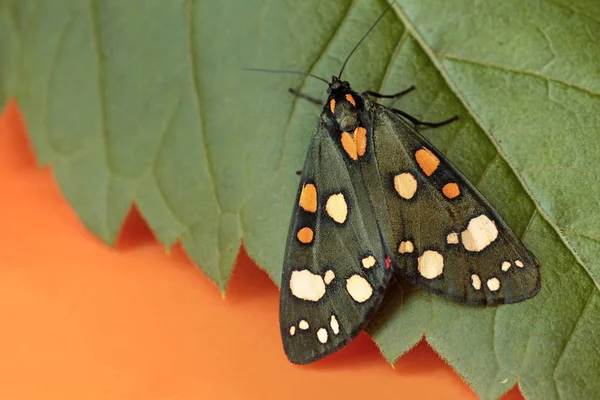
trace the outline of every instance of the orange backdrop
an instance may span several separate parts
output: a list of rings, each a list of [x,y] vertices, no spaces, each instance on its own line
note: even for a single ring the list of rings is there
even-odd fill
[[[454,371],[423,342],[397,362],[394,369],[387,364],[369,337],[364,334],[340,352],[308,366],[294,366],[288,362],[281,348],[278,325],[278,289],[241,250],[225,300],[211,282],[195,267],[178,246],[168,252],[157,242],[137,212],[131,212],[123,228],[116,250],[106,246],[84,228],[62,196],[48,168],[38,169],[16,106],[10,103],[0,120],[0,309],[0,399],[145,399],[281,399],[369,398],[472,399],[477,397]],[[516,388],[503,398],[522,399]]]

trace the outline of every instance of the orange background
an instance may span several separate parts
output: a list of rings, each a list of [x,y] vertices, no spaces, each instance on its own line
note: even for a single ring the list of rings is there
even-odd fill
[[[423,342],[399,360],[394,369],[389,366],[369,337],[364,333],[346,348],[323,360],[307,366],[294,366],[288,362],[281,347],[278,325],[278,289],[241,249],[225,300],[211,282],[190,261],[178,246],[168,253],[155,239],[137,212],[131,212],[122,230],[116,249],[106,246],[84,228],[62,196],[48,168],[38,168],[16,106],[10,103],[0,120],[0,303],[0,399],[145,399],[274,399],[369,398],[472,399],[477,397],[461,378]],[[515,387],[503,399],[522,399]]]

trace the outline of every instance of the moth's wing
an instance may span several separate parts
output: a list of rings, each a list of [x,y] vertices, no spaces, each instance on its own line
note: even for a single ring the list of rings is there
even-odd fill
[[[381,236],[365,184],[362,179],[358,167],[346,164],[345,160],[323,125],[320,125],[310,146],[302,174],[289,231],[283,268],[280,297],[280,327],[284,350],[292,363],[305,364],[319,359],[339,349],[351,341],[367,325],[380,303],[391,276],[391,271],[386,265],[386,257]]]
[[[388,108],[377,105],[374,120],[374,145],[378,169],[385,197],[389,226],[385,226],[387,246],[392,249],[391,256],[401,274],[415,284],[432,292],[454,300],[472,304],[485,304],[489,305],[518,302],[534,296],[540,290],[540,278],[539,263],[493,207],[471,183],[439,152],[408,123]]]

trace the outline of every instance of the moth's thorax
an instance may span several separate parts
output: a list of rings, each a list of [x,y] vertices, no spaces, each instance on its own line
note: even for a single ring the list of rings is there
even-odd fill
[[[360,111],[363,106],[361,96],[351,90],[348,85],[336,85],[337,81],[333,83],[330,88],[330,93],[325,108],[330,112],[330,116],[337,124],[340,131],[344,132],[352,132],[361,125],[359,109]]]
[[[352,90],[347,82],[336,80],[335,77],[329,88],[329,95],[322,116],[322,120],[327,127],[327,132],[337,144],[342,152],[351,160],[357,161],[367,154],[368,141],[367,138],[367,132],[368,118],[365,112],[365,99],[360,95]]]

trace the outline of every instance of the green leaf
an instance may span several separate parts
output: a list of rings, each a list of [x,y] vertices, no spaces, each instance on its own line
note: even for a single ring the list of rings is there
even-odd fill
[[[318,97],[325,96],[323,83],[295,75],[260,74],[242,71],[243,67],[303,70],[327,77],[338,72],[343,60],[386,5],[383,1],[295,2],[225,1],[104,1],[100,2],[0,0],[0,50],[11,49],[10,56],[0,59],[0,101],[8,94],[15,96],[26,117],[34,148],[42,164],[51,164],[63,192],[88,228],[112,244],[133,201],[157,236],[167,247],[180,238],[191,257],[223,291],[242,238],[251,257],[279,283],[285,238],[300,169],[319,114],[319,107],[288,95],[288,86]],[[542,262],[542,290],[532,301],[494,308],[477,308],[456,304],[403,284],[394,285],[369,331],[391,363],[424,337],[456,369],[483,399],[497,398],[518,382],[526,398],[600,398],[600,337],[595,319],[600,313],[600,228],[597,132],[600,128],[600,3],[593,0],[506,0],[499,2],[424,0],[399,0],[351,59],[344,75],[356,89],[392,92],[416,83],[418,90],[393,104],[424,120],[441,120],[457,113],[461,120],[440,129],[423,131],[487,196]]]
[[[0,0],[0,108],[4,105],[7,99],[7,94],[9,91],[7,86],[10,82],[10,78],[11,70],[10,66],[11,60],[11,55],[15,53],[16,48],[10,48],[14,45],[13,41],[14,37],[11,31],[11,23],[9,15],[9,10],[6,3],[9,0]]]

